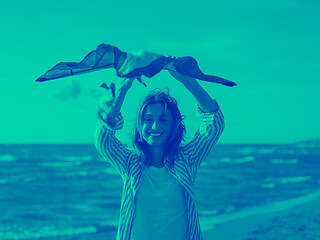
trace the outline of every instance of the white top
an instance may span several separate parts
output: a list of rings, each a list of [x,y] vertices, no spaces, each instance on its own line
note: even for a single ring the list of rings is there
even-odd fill
[[[136,211],[136,216],[133,223],[131,238],[133,240],[164,240],[187,240],[187,233],[188,226],[187,209],[185,199],[184,189],[176,179],[171,175],[166,167],[158,168],[151,166],[149,167],[145,166],[140,181],[139,187],[135,197]]]

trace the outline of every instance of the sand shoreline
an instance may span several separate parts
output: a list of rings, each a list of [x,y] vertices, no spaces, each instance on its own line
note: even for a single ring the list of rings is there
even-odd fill
[[[228,221],[224,221],[218,222],[214,225],[214,229],[207,231],[203,231],[204,240],[269,240],[316,240],[320,239],[320,197],[312,198],[308,201],[300,202],[299,201],[288,209],[282,209],[268,213],[262,213],[244,217]]]

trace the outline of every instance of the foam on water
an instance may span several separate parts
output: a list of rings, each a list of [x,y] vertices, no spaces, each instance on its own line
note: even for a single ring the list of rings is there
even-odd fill
[[[278,183],[283,184],[294,183],[301,182],[310,181],[312,180],[312,176],[296,176],[294,177],[288,177],[272,178],[266,178],[264,181],[267,183]]]

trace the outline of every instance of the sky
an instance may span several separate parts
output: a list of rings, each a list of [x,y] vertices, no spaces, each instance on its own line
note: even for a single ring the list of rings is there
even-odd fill
[[[164,0],[160,2],[148,1],[111,1],[105,0],[79,1],[43,1],[33,0],[25,1],[19,0],[3,2],[0,11],[1,30],[0,47],[1,84],[0,91],[0,143],[93,143],[96,124],[99,99],[89,94],[92,89],[97,89],[104,82],[108,83],[120,81],[112,68],[91,73],[39,83],[34,81],[59,62],[79,62],[90,52],[102,43],[114,45],[123,51],[137,51],[141,49],[161,54],[181,57],[190,55],[196,59],[202,72],[222,77],[237,83],[236,87],[229,87],[197,80],[211,97],[217,100],[225,118],[226,127],[218,143],[293,143],[320,137],[320,113],[319,109],[320,97],[320,46],[320,2],[316,0],[275,0],[261,1],[247,0],[243,1],[233,0],[220,1],[214,0],[201,0],[191,3],[181,0],[175,1]],[[122,108],[125,123],[124,128],[117,133],[120,140],[126,141],[133,128],[133,120],[142,99],[154,88],[169,87],[171,94],[177,99],[180,110],[186,117],[187,136],[191,139],[200,124],[195,115],[196,101],[184,86],[173,78],[165,70],[151,78],[145,78],[147,88],[136,81],[128,93]]]

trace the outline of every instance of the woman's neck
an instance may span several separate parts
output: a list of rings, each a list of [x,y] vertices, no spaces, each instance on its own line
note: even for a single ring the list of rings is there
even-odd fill
[[[162,158],[163,153],[163,149],[162,148],[158,148],[152,147],[154,148],[150,149],[151,153],[151,162],[153,166],[158,167],[162,167],[164,166],[164,162]]]
[[[151,164],[156,167],[163,167],[164,165],[163,159],[157,155],[157,157],[152,156],[151,159]]]

